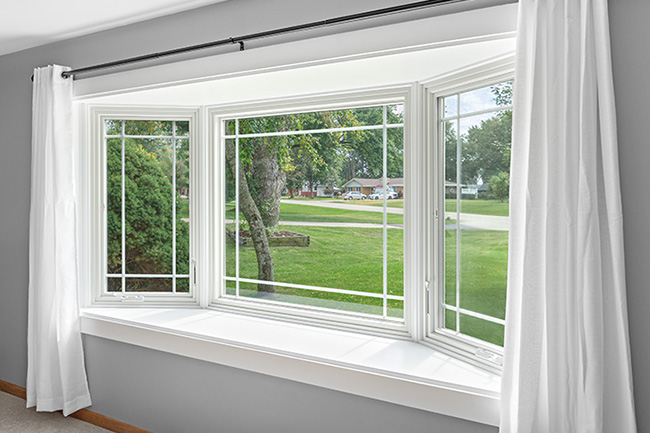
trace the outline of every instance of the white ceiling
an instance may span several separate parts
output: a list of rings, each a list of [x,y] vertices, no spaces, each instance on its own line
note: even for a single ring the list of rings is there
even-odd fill
[[[45,0],[28,0],[24,1],[0,0],[3,18],[0,27],[0,55],[6,54],[57,41],[113,28],[211,4],[226,0],[67,0],[63,1]]]

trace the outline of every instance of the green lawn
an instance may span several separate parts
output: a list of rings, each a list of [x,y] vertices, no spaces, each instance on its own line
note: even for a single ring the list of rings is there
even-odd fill
[[[360,223],[383,223],[383,214],[379,212],[369,212],[341,209],[286,203],[281,203],[280,208],[280,221],[294,221],[301,222],[305,221],[314,222],[337,222]],[[398,214],[387,214],[387,220],[388,224],[403,224],[403,216]],[[234,204],[228,203],[225,217],[232,220],[234,211]]]
[[[336,228],[283,226],[279,228],[302,233],[310,236],[310,247],[276,247],[272,249],[275,268],[275,281],[374,293],[382,293],[382,229]],[[364,312],[370,314],[382,314],[382,299],[321,292],[301,289],[276,287],[278,293],[297,297],[293,301],[338,308],[348,311]],[[403,296],[403,230],[392,229],[388,230],[387,256],[388,294]],[[240,277],[257,279],[257,262],[253,248],[240,248]],[[226,267],[228,276],[235,276],[235,243],[228,238]],[[390,301],[390,316],[402,317],[402,301]],[[241,284],[254,295],[254,285]]]
[[[280,228],[302,233],[310,236],[311,243],[310,247],[272,247],[276,281],[375,293],[382,293],[382,229],[370,229],[288,226]],[[505,313],[505,297],[508,233],[500,231],[470,230],[462,231],[460,277],[462,287],[460,307],[503,319]],[[276,287],[279,301],[304,304],[378,315],[382,314],[381,299],[377,299],[292,288]],[[395,295],[403,295],[403,230],[389,229],[388,234],[388,293]],[[461,314],[461,332],[499,345],[503,345],[503,326]],[[455,231],[449,231],[447,235],[446,252],[446,303],[455,306],[456,253]],[[240,277],[257,279],[257,262],[252,248],[240,248]],[[235,276],[235,253],[234,242],[229,239],[227,243],[227,276]],[[402,317],[402,301],[389,301],[389,317]],[[240,283],[240,294],[255,296],[255,285]],[[455,312],[447,312],[446,319],[448,328],[455,329]],[[229,293],[233,293],[234,283],[229,283]]]
[[[459,307],[502,319],[505,318],[508,242],[508,232],[504,231],[474,230],[464,230],[460,232],[461,247],[459,261],[459,277],[461,289]],[[448,305],[456,306],[456,281],[457,275],[456,230],[447,230],[446,234],[445,281],[445,298]],[[503,345],[503,326],[461,314],[460,321],[461,332],[499,345]],[[448,311],[446,317],[446,324],[448,328],[456,330],[456,312]]]
[[[296,226],[283,226],[279,228],[310,235],[310,247],[273,247],[272,251],[275,267],[275,281],[296,284],[377,293],[382,293],[382,229]],[[508,231],[464,230],[460,232],[461,244],[459,271],[461,288],[460,307],[501,319],[505,318],[506,274],[508,247]],[[383,315],[381,299],[276,286],[276,296],[274,300],[377,315]],[[382,213],[301,205],[281,202],[280,221],[374,223],[382,223]],[[403,230],[388,229],[388,293],[399,296],[403,295]],[[460,329],[462,333],[501,345],[503,344],[503,326],[461,314]],[[456,306],[456,230],[448,230],[446,238],[445,288],[447,305]],[[465,213],[508,216],[508,203],[491,200],[462,200],[461,211]],[[240,277],[257,279],[257,263],[253,248],[240,248]],[[229,239],[227,245],[227,275],[235,277],[235,243]],[[403,317],[403,302],[389,301],[388,313],[390,317]],[[325,201],[368,206],[383,206],[381,201],[349,201],[326,199]],[[244,296],[256,296],[255,284],[240,283],[240,294]],[[456,330],[456,312],[448,310],[445,318],[448,329]],[[403,215],[388,214],[388,223],[403,223]],[[455,212],[456,200],[446,200],[447,212]],[[398,207],[403,207],[403,200],[391,200],[388,204]],[[234,293],[234,283],[228,282],[228,293]],[[233,206],[228,204],[228,218],[232,218]],[[313,199],[301,198],[296,200],[307,201]]]
[[[499,216],[509,216],[509,202],[501,202],[497,200],[478,200],[461,200],[461,206],[460,211],[463,213]],[[456,212],[457,204],[456,199],[445,199],[445,208],[446,212]]]
[[[383,214],[380,212],[367,212],[314,206],[310,206],[295,204],[281,203],[280,221],[300,221],[323,222],[339,222],[362,223],[383,223]],[[387,214],[387,222],[390,224],[399,224],[403,223],[403,215],[395,214]]]
[[[383,200],[368,200],[370,199],[362,200],[351,200],[335,199],[331,199],[330,202],[343,204],[348,205],[359,205],[377,207],[383,207]],[[386,200],[387,207],[394,208],[404,208],[404,199],[397,199],[395,200]]]

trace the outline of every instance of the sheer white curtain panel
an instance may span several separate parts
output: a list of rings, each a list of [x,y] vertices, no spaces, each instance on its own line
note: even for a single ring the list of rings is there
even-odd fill
[[[72,98],[73,80],[61,77],[62,71],[70,69],[59,66],[50,66],[34,70],[32,121],[32,145],[29,276],[27,407],[35,406],[38,411],[62,410],[65,416],[91,404],[85,369],[79,322],[75,212],[76,198],[75,167],[72,128]]]
[[[511,224],[506,337],[501,402],[501,433],[563,433],[636,432],[631,373],[626,299],[621,198],[619,182],[616,126],[609,35],[607,0],[520,0],[514,99],[511,186]]]

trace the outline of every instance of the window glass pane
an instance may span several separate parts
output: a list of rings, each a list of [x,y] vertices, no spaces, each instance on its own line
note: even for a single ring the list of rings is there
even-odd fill
[[[190,281],[188,276],[188,278],[182,277],[177,277],[176,280],[176,292],[181,293],[188,293],[189,291]]]
[[[461,119],[461,130],[466,131],[462,137],[462,187],[460,193],[460,230],[459,234],[460,250],[459,258],[460,269],[459,276],[461,291],[460,307],[466,309],[502,319],[505,313],[505,306],[508,242],[508,199],[510,155],[511,116],[509,111],[492,113]]]
[[[106,120],[105,123],[105,131],[106,135],[121,135],[122,133],[122,121],[120,120]]]
[[[174,192],[172,187],[173,171],[173,152],[171,140],[159,140],[125,139],[125,190],[126,268],[126,274],[171,274],[173,259],[173,218]]]
[[[106,138],[107,256],[108,291],[122,291],[122,273],[126,278],[125,290],[133,292],[190,292],[190,144],[187,138],[173,138],[173,129],[182,136],[188,134],[190,122],[186,121],[126,120],[107,120],[106,131],[120,136]],[[169,275],[163,279],[155,275]],[[125,130],[122,136],[122,124]]]
[[[176,129],[175,133],[176,137],[185,137],[189,136],[189,121],[175,121]]]
[[[444,309],[443,311],[444,317],[444,327],[449,330],[456,331],[456,312],[453,310],[448,309]]]
[[[108,138],[106,144],[106,163],[107,185],[107,211],[106,215],[107,233],[107,271],[109,274],[122,273],[122,162],[122,140],[118,138]]]
[[[278,303],[290,304],[296,306],[304,306],[334,310],[342,312],[356,313],[377,316],[381,316],[383,311],[383,299],[321,291],[313,289],[301,289],[274,285],[275,293],[259,292],[257,284],[240,282],[239,295],[244,298],[253,298]],[[389,305],[389,317],[403,318],[403,301],[392,301]],[[227,293],[235,295],[235,282],[228,282]]]
[[[394,105],[389,105],[387,111],[387,124],[400,124],[404,122],[404,104],[396,104]]]
[[[122,278],[109,278],[111,277],[107,278],[107,291],[110,292],[121,292],[122,290]]]
[[[399,212],[386,214],[386,217],[391,216],[393,220],[398,216],[402,223],[388,223],[386,231],[386,255],[387,295],[404,296],[404,227],[403,220],[405,187],[404,186],[404,166],[403,162],[404,150],[403,128],[394,128],[387,131],[386,159],[387,171],[387,188],[379,187],[374,190],[381,205],[385,204],[388,212]],[[403,301],[394,301],[399,303],[403,308]],[[391,107],[388,107],[387,113],[391,112]],[[390,301],[387,305],[390,309]]]
[[[498,85],[485,87],[460,94],[460,113],[461,115],[488,109],[498,109],[498,107],[511,104],[512,90],[512,81]]]
[[[241,213],[237,216],[237,195],[234,163],[232,166],[226,157],[225,166],[225,171],[224,194],[225,202],[224,206],[225,210],[225,225],[226,235],[224,248],[225,250],[225,276],[236,277],[236,242],[237,238],[236,223],[239,218],[242,225],[239,230],[247,228],[244,226],[245,221]],[[226,149],[235,149],[235,139],[225,139],[225,145]],[[241,231],[239,234],[241,239]]]
[[[368,126],[374,126],[383,124],[383,106],[336,110],[301,113],[285,114],[281,115],[239,119],[239,134],[254,134],[311,130]],[[403,123],[403,104],[394,104],[389,107],[387,118],[389,124]],[[234,133],[234,120],[227,120],[226,127],[227,133]]]
[[[176,179],[175,177],[176,197],[176,273],[182,275],[189,275],[190,253],[189,249],[190,237],[189,223],[190,221],[190,183],[189,140],[185,139],[180,139],[175,141],[176,165]]]
[[[449,120],[442,123],[444,132],[443,137],[445,148],[445,210],[444,214],[445,224],[445,264],[445,303],[448,305],[456,305],[457,265],[457,237],[458,231],[457,216],[457,192],[458,194],[457,164],[458,120]]]
[[[444,117],[457,115],[458,109],[458,95],[454,95],[444,98]]]
[[[225,177],[226,215],[225,276],[259,281],[239,281],[239,296],[256,297],[272,301],[403,319],[403,303],[401,299],[388,299],[385,295],[404,297],[403,220],[404,175],[403,170],[403,127],[388,128],[385,143],[383,134],[384,106],[346,110],[276,116],[240,120],[240,132],[270,133],[298,128],[313,131],[348,126],[361,126],[361,130],[338,132],[240,138],[237,154],[235,139],[225,139],[227,166]],[[403,122],[403,105],[394,104],[386,107],[386,119],[394,124]],[[238,153],[243,176],[237,193],[231,167]],[[236,241],[235,210],[238,203],[240,211],[239,245]],[[226,281],[226,294],[237,295],[237,282]],[[257,212],[261,221],[260,231],[251,222]],[[384,229],[384,192],[388,211]],[[229,129],[237,122],[228,119],[224,128]],[[268,247],[255,248],[255,238],[263,247],[268,241]],[[384,157],[388,169],[384,173]],[[377,125],[381,128],[362,128]]]
[[[464,314],[460,314],[460,322],[461,332],[466,335],[500,346],[503,346],[504,331],[504,326],[500,324],[488,321]]]
[[[125,292],[172,292],[172,278],[126,278],[126,285]]]
[[[157,136],[161,135],[170,136],[173,134],[173,121],[146,120],[125,120],[125,135],[144,136]]]
[[[459,94],[461,109],[454,119],[442,122],[445,148],[445,293],[444,300],[447,305],[502,320],[505,316],[509,218],[508,213],[511,126],[512,116],[511,110],[498,110],[500,106],[511,104],[511,82]],[[499,324],[446,308],[442,324],[448,329],[499,345],[503,345],[503,326]],[[472,111],[493,110],[477,115],[461,117]],[[450,98],[445,98],[445,106],[452,105]],[[454,117],[453,110],[449,107],[447,116]]]

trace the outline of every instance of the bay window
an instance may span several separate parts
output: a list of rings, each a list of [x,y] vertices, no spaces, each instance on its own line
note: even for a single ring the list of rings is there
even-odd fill
[[[512,65],[504,61],[425,82],[313,96],[190,108],[96,106],[88,108],[92,136],[93,190],[93,304],[128,306],[197,307],[418,342],[443,350],[494,371],[499,369],[503,343],[508,241],[508,200]],[[356,196],[343,196],[354,188]]]

